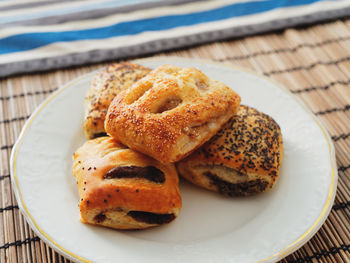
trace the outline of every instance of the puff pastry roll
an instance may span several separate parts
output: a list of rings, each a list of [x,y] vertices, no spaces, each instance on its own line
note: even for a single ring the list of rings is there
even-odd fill
[[[164,65],[154,70],[141,80],[134,84],[132,88],[122,91],[112,102],[108,110],[105,123],[105,129],[110,135],[131,148],[146,154],[162,162],[175,162],[181,159],[210,139],[221,127],[228,120],[236,113],[241,98],[231,89],[221,82],[209,78],[200,71],[193,68],[184,68],[168,65]]]
[[[92,81],[91,86],[86,95],[85,100],[85,112],[84,131],[87,139],[90,139],[101,136],[105,136],[104,123],[108,107],[115,96],[121,91],[130,87],[134,83],[150,72],[151,70],[140,65],[127,62],[121,63],[111,64],[96,74]]]
[[[179,174],[192,183],[210,190],[216,191],[228,196],[244,196],[256,194],[270,189],[275,183],[279,175],[279,169],[282,161],[283,147],[281,131],[278,124],[269,116],[250,107],[241,105],[236,116],[229,120],[212,139],[185,159],[176,164]]]
[[[141,229],[160,225],[168,223],[175,219],[179,214],[182,205],[181,198],[178,186],[178,176],[174,165],[170,164],[162,164],[151,158],[127,148],[110,137],[100,137],[95,139],[88,141],[74,153],[73,172],[78,185],[80,200],[79,204],[81,219],[82,222],[91,224],[104,226],[119,229]]]

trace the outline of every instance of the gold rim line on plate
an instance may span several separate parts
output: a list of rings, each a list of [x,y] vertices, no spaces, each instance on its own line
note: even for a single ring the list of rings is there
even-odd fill
[[[13,167],[13,176],[15,180],[17,188],[15,188],[20,198],[20,206],[22,206],[25,211],[25,215],[30,218],[32,223],[39,232],[39,237],[41,234],[41,238],[45,239],[53,244],[56,249],[62,251],[67,254],[71,256],[72,259],[77,259],[83,262],[90,263],[91,261],[75,254],[67,249],[63,247],[55,241],[47,234],[42,230],[29,211],[24,201],[20,187],[17,175],[16,167],[16,163],[18,152],[24,136],[28,130],[31,125],[33,121],[37,116],[48,104],[50,102],[60,94],[67,89],[83,79],[85,76],[81,76],[70,82],[58,90],[44,101],[35,111],[30,118],[25,124],[19,137],[19,138],[14,147],[14,151],[12,159]]]
[[[286,88],[275,80],[266,77],[248,69],[237,66],[224,63],[220,63],[202,59],[197,59],[183,58],[171,56],[167,57],[163,56],[133,60],[136,63],[169,59],[193,61],[199,63],[210,64],[235,70],[248,73],[264,79],[273,84],[280,89],[289,94],[291,98],[299,104],[312,118],[321,130],[327,142],[328,146],[331,168],[332,178],[328,193],[326,202],[319,216],[311,227],[306,230],[298,239],[284,248],[272,255],[264,259],[256,261],[259,262],[263,262],[275,258],[277,261],[281,259],[297,249],[300,246],[306,242],[305,238],[311,234],[313,235],[312,231],[318,230],[321,226],[319,224],[322,219],[324,219],[322,223],[326,220],[326,213],[330,211],[330,206],[333,202],[334,196],[335,180],[336,178],[334,158],[334,149],[329,139],[329,136],[323,125],[305,105],[299,98],[294,95]],[[64,91],[83,79],[91,72],[84,75],[73,80],[64,86],[49,97],[38,107],[23,128],[18,140],[14,147],[14,152],[12,158],[11,158],[13,166],[12,170],[16,185],[16,192],[20,198],[20,206],[22,206],[26,214],[44,239],[49,241],[60,251],[62,251],[73,258],[85,262],[92,262],[82,257],[77,255],[60,245],[41,229],[29,211],[24,201],[16,172],[16,161],[19,148],[23,138],[33,121],[37,116],[47,105],[51,101]]]
[[[318,225],[320,221],[329,209],[330,206],[333,202],[334,183],[335,175],[335,171],[332,158],[332,148],[326,132],[318,120],[313,116],[312,116],[314,120],[320,128],[327,141],[329,151],[330,155],[332,179],[330,186],[330,189],[328,193],[326,202],[322,210],[321,214],[316,220],[314,224],[307,230],[295,241],[291,244],[281,250],[273,255],[269,257],[262,260],[257,261],[259,262],[263,262],[273,258],[276,257],[280,260],[298,248],[299,245],[302,245],[302,241],[306,241],[308,240],[303,240],[314,230],[318,230],[317,227],[319,228],[323,225]],[[311,234],[313,235],[317,232],[315,232]],[[323,218],[326,219],[327,217]]]

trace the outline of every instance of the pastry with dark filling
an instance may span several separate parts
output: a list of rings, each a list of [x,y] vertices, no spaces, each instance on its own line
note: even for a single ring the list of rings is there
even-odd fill
[[[111,102],[119,92],[128,88],[140,79],[149,73],[151,70],[140,65],[127,62],[119,63],[112,64],[103,69],[95,75],[91,83],[91,87],[88,91],[85,98],[85,112],[84,131],[87,139],[90,139],[106,135],[104,128],[104,123],[107,110]]]
[[[163,65],[154,70],[136,83],[130,88],[119,93],[110,106],[106,117],[105,126],[107,133],[131,148],[148,155],[162,162],[175,162],[180,160],[202,145],[212,137],[236,112],[240,102],[240,96],[222,82],[211,79],[197,69],[191,68],[184,68],[168,65]]]
[[[197,185],[220,193],[229,196],[247,196],[263,192],[271,188],[275,183],[278,177],[282,159],[282,147],[283,149],[282,137],[279,125],[269,116],[250,107],[241,105],[238,110],[237,115],[228,121],[211,140],[183,160],[176,164],[179,174],[191,182]]]
[[[125,146],[121,144],[109,137],[101,137],[88,141],[74,153],[73,172],[78,185],[80,199],[79,204],[81,219],[82,222],[91,224],[104,226],[119,229],[141,229],[160,225],[168,223],[175,219],[179,214],[181,207],[181,198],[178,186],[178,176],[174,165],[170,164],[163,164],[147,156],[129,149]]]

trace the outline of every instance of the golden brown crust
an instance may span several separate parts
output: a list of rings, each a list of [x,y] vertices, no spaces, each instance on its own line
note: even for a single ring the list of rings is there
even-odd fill
[[[248,195],[264,191],[271,188],[276,181],[279,175],[279,169],[282,161],[283,147],[281,131],[277,123],[269,116],[250,107],[241,105],[238,110],[237,115],[228,121],[213,138],[192,154],[177,164],[178,172],[184,177],[193,183],[211,190],[218,191],[228,195]]]
[[[76,179],[78,185],[80,200],[79,204],[82,222],[122,229],[136,229],[159,225],[156,221],[152,223],[145,221],[135,220],[140,213],[130,212],[132,211],[145,212],[164,215],[174,215],[169,217],[170,221],[178,216],[181,206],[181,199],[178,187],[178,178],[176,170],[174,166],[170,164],[162,164],[151,158],[127,148],[110,137],[101,137],[88,141],[74,153],[73,174]],[[164,175],[164,180],[151,180],[141,176],[132,177],[123,175],[120,177],[107,176],[116,168],[129,169],[130,167],[143,168],[151,167]]]
[[[223,83],[210,79],[197,69],[191,68],[181,68],[169,65],[163,65],[153,71],[129,89],[122,92],[114,99],[109,108],[105,123],[105,129],[110,135],[132,148],[151,156],[162,162],[174,162],[183,158],[212,137],[228,119],[236,113],[241,98]]]
[[[104,126],[104,122],[108,107],[113,99],[119,92],[128,88],[137,81],[149,73],[151,70],[140,65],[127,62],[117,63],[108,66],[96,74],[86,95],[85,102],[85,108],[86,114],[84,124],[84,128],[85,134],[88,139],[91,139],[105,133]]]

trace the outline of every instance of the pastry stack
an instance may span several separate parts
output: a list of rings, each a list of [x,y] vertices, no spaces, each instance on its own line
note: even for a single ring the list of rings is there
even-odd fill
[[[248,106],[240,105],[241,98],[237,93],[220,81],[211,79],[195,68],[182,68],[170,65],[163,65],[153,70],[131,63],[120,63],[108,66],[96,75],[86,97],[84,130],[88,141],[74,153],[73,174],[77,182],[80,198],[79,205],[82,222],[119,229],[140,229],[157,226],[171,222],[179,215],[182,204],[179,188],[179,175],[196,185],[229,196],[247,196],[263,192],[271,188],[277,180],[282,159],[282,138],[279,126],[271,117]]]

